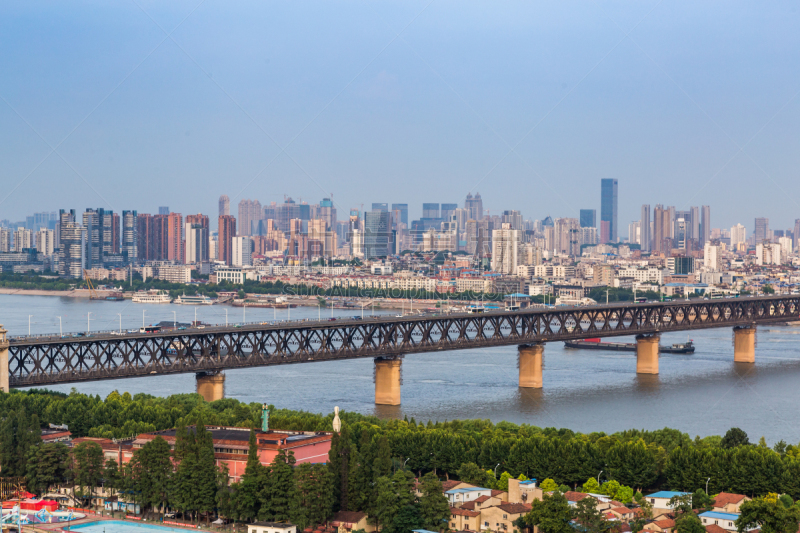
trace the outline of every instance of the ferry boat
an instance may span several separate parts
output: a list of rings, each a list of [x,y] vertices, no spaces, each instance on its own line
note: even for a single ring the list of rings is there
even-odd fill
[[[187,295],[183,294],[176,299],[175,298],[174,303],[178,304],[191,305],[212,305],[214,302],[214,300],[207,296],[203,295]]]
[[[133,303],[160,304],[170,303],[172,301],[169,295],[162,291],[139,291],[133,295],[132,300]]]
[[[565,341],[564,343],[567,348],[587,349],[616,351],[635,352],[637,348],[636,343],[627,343],[601,342],[600,339],[585,339],[587,340]],[[684,343],[676,343],[669,346],[659,346],[659,353],[692,354],[695,350],[692,339]]]

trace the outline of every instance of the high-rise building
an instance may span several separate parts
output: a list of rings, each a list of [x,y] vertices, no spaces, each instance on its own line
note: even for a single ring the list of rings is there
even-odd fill
[[[639,229],[640,235],[639,242],[640,240],[640,249],[643,251],[651,251],[651,228],[650,205],[644,204],[641,209],[641,216]]]
[[[230,198],[226,195],[221,195],[219,199],[219,217],[226,216],[230,216]]]
[[[179,263],[184,263],[183,234],[183,216],[179,213],[170,213],[167,217],[167,253],[165,259],[171,261]]]
[[[440,219],[440,207],[438,203],[423,203],[423,213],[422,218],[431,219]]]
[[[404,203],[397,203],[391,205],[392,212],[398,211],[400,212],[400,216],[399,220],[394,220],[395,223],[400,222],[404,223],[408,228],[408,204]]]
[[[590,227],[594,228],[597,227],[596,220],[596,209],[580,209],[580,228]]]
[[[467,218],[472,220],[479,221],[483,218],[483,210],[482,199],[479,193],[476,192],[476,195],[473,197],[470,192],[465,199],[464,207],[468,212]]]
[[[230,266],[232,263],[232,240],[235,235],[236,237],[236,218],[228,215],[219,217],[218,225],[219,229],[218,234],[218,240],[217,259],[224,262]]]
[[[369,211],[365,215],[364,254],[367,259],[389,256],[394,251],[390,249],[391,233],[391,227],[390,214],[386,211]]]
[[[86,248],[85,255],[85,264],[87,269],[89,269],[102,266],[102,225],[99,210],[87,209],[83,214],[83,227],[86,234],[85,244]]]
[[[244,199],[239,202],[238,209],[238,215],[237,226],[239,235],[248,236],[252,234],[253,230],[253,223],[257,223],[260,220],[263,213],[261,205],[258,200],[252,200]]]
[[[158,214],[161,215],[169,215],[170,213],[169,207],[167,206],[159,206],[158,210]]]
[[[323,198],[319,205],[319,210],[318,214],[319,218],[325,222],[328,231],[336,231],[337,213],[335,206],[330,198]]]
[[[0,253],[7,253],[12,251],[12,245],[11,232],[6,228],[0,226]]]
[[[121,221],[120,216],[116,213],[112,213],[110,218],[111,228],[111,253],[116,254],[120,254],[121,244]]]
[[[130,211],[126,210],[122,212],[121,250],[124,263],[130,263],[135,262],[138,257],[138,246],[139,242],[138,231],[138,216],[137,211]]]
[[[372,203],[372,211],[379,211],[388,212],[389,210],[388,203]]]
[[[285,233],[290,231],[290,221],[294,219],[306,220],[310,220],[310,206],[305,203],[297,204],[290,197],[283,204],[277,205],[274,220],[277,220],[278,229]]]
[[[18,227],[14,232],[13,238],[14,252],[21,252],[25,250],[34,248],[33,238],[33,234],[31,230],[24,227]]]
[[[691,239],[697,241],[699,244],[701,240],[701,233],[700,229],[701,223],[701,216],[699,207],[694,206],[690,208],[691,220],[686,223],[690,225],[690,228],[687,228],[687,233],[689,233]]]
[[[251,237],[247,236],[239,236],[237,237],[233,237],[231,243],[231,248],[232,258],[231,260],[232,266],[248,266],[252,264],[251,258],[253,241]]]
[[[506,223],[510,224],[510,229],[517,230],[523,230],[523,218],[519,210],[507,210],[503,211],[502,218],[502,223]]]
[[[496,229],[492,231],[492,252],[491,269],[495,272],[503,274],[516,274],[518,262],[519,245],[521,240],[521,230],[512,229],[508,223],[503,223],[500,229]]]
[[[36,234],[36,246],[37,252],[46,256],[50,256],[54,254],[55,244],[54,240],[55,234],[53,230],[45,228],[40,228]]]
[[[699,229],[699,242],[701,246],[703,246],[710,241],[711,227],[711,219],[710,206],[701,206],[701,215]]]
[[[793,234],[793,246],[796,251],[800,248],[800,219],[796,219],[795,222]]]
[[[661,252],[668,252],[672,246],[671,238],[672,226],[670,213],[670,209],[659,204],[654,207],[651,250]]]
[[[674,241],[677,248],[685,250],[687,247],[688,234],[687,229],[687,221],[682,217],[676,220],[675,227],[675,236]]]
[[[454,211],[458,208],[458,204],[452,203],[442,203],[441,206],[440,217],[445,221],[449,221],[451,216],[456,212]]]
[[[630,223],[628,227],[628,242],[632,244],[639,244],[641,247],[641,222],[638,220]]]
[[[754,235],[756,244],[762,243],[768,239],[769,225],[769,218],[755,218],[755,224]]]
[[[742,224],[738,224],[732,227],[730,231],[730,244],[732,249],[736,249],[737,245],[741,243],[745,243],[747,240],[746,228]]]
[[[604,243],[610,242],[614,243],[618,242],[618,180],[614,179],[601,179],[601,241]]]
[[[189,250],[189,235],[185,233],[186,247],[186,263],[195,262],[205,262],[210,260],[209,244],[210,228],[208,215],[198,214],[192,215],[186,215],[184,224],[185,232],[190,226],[195,235],[191,236],[194,240],[192,244],[193,248],[190,254]],[[188,258],[193,257],[192,262]]]
[[[137,226],[136,237],[136,258],[141,262],[149,261],[155,259],[155,225],[153,215],[147,214],[136,214],[136,221]]]
[[[83,277],[83,270],[86,268],[85,259],[86,244],[85,243],[86,233],[83,227],[76,222],[76,215],[75,210],[61,210],[59,213],[59,257],[58,266],[60,275],[78,279]]]

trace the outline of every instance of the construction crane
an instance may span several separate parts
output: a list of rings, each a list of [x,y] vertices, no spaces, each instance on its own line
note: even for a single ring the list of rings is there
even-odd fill
[[[86,269],[83,269],[84,277],[87,283],[90,293],[90,299],[94,300],[97,299],[101,299],[98,295],[94,287]]]

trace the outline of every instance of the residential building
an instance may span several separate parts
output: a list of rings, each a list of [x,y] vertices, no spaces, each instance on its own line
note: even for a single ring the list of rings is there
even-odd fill
[[[755,221],[754,230],[755,244],[761,243],[768,239],[769,225],[769,218],[756,218]]]
[[[181,213],[171,213],[166,216],[166,254],[162,254],[161,259],[182,263],[184,262],[183,221]]]
[[[336,230],[337,216],[337,211],[331,199],[329,198],[323,198],[319,205],[317,217],[325,222],[327,231],[331,231],[332,232]]]
[[[59,214],[59,236],[60,234],[58,266],[59,275],[80,279],[83,275],[83,271],[86,267],[85,252],[86,254],[86,233],[83,227],[75,221],[76,214],[75,210],[61,210]]]
[[[503,211],[502,218],[502,222],[509,224],[510,229],[515,230],[524,230],[523,218],[519,210],[507,210]]]
[[[387,256],[395,252],[390,248],[391,240],[391,228],[390,213],[387,211],[370,211],[365,214],[364,255],[368,259]]]
[[[429,219],[440,219],[440,207],[439,203],[423,203],[422,209],[423,213],[422,218]]]
[[[519,262],[518,254],[521,237],[521,230],[512,229],[510,223],[503,223],[500,230],[492,230],[492,256],[491,267],[493,271],[503,274],[515,274],[517,265]]]
[[[14,231],[13,238],[13,246],[15,252],[20,252],[34,248],[33,233],[31,230],[24,227],[19,227]]]
[[[55,246],[54,237],[55,239],[55,233],[52,229],[41,228],[36,234],[36,246],[37,252],[46,256],[52,256],[54,252]]]
[[[262,207],[260,202],[257,200],[244,199],[239,202],[238,209],[238,219],[237,221],[238,235],[243,236],[249,236],[253,234],[253,225],[258,223],[262,216]]]
[[[236,219],[229,215],[219,217],[218,226],[217,260],[224,262],[230,266],[232,263],[232,240],[236,233]]]
[[[643,251],[651,251],[651,224],[650,205],[644,204],[641,209],[641,215],[639,227],[639,239],[640,249]]]
[[[8,253],[13,251],[11,233],[7,228],[0,227],[0,253]]]
[[[740,508],[741,504],[752,499],[744,495],[721,492],[715,498],[713,503],[712,510],[716,512],[727,513],[740,513]]]
[[[618,180],[614,179],[601,179],[601,243],[614,243],[618,242],[618,229],[617,225],[618,215]]]
[[[251,238],[247,236],[237,236],[232,239],[232,246],[231,250],[232,256],[231,264],[234,266],[247,266],[252,265],[252,261],[251,257],[252,251],[252,246],[253,242]]]
[[[719,246],[715,246],[707,242],[704,247],[704,267],[707,271],[716,272],[721,270],[721,259],[720,255],[721,251]]]
[[[138,258],[138,245],[139,241],[138,232],[139,227],[137,211],[126,210],[122,211],[121,246],[119,250],[122,254],[124,264],[135,262]]]
[[[194,264],[209,261],[209,244],[208,229],[201,224],[188,222],[189,218],[187,215],[187,221],[184,225],[185,245],[185,264]]]
[[[712,525],[718,526],[727,531],[733,532],[737,530],[736,520],[741,516],[737,513],[729,513],[714,511],[708,511],[699,514],[698,516],[700,519],[703,526],[706,527]]]
[[[404,203],[393,203],[391,206],[391,211],[394,212],[399,211],[399,220],[394,220],[393,223],[402,222],[407,228],[409,223],[408,216],[408,204]]]
[[[676,496],[689,496],[691,499],[691,493],[687,492],[669,491],[661,491],[644,496],[651,505],[655,516],[656,516],[660,513],[666,513],[673,510],[674,506],[669,503],[670,499]]]
[[[265,522],[257,521],[247,525],[247,533],[297,533],[297,527],[291,523],[285,522]]]
[[[710,206],[702,206],[701,211],[699,229],[699,242],[700,246],[704,246],[710,240],[711,228],[711,219]]]
[[[746,229],[742,224],[737,224],[731,228],[730,233],[730,242],[731,248],[735,250],[739,243],[746,243],[747,240]]]
[[[159,206],[158,210],[158,214],[161,215],[167,215],[171,212],[170,211],[168,206]]]
[[[478,221],[482,220],[484,215],[481,195],[476,192],[474,198],[470,192],[466,198],[464,203],[464,207],[467,211],[467,218],[473,220]]]

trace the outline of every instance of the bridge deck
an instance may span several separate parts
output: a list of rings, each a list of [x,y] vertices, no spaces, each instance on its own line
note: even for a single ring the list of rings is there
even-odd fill
[[[467,313],[401,317],[382,316],[371,319],[347,319],[248,324],[239,326],[195,328],[147,334],[136,332],[117,335],[110,333],[89,336],[19,337],[10,339],[9,358],[10,386],[19,387],[177,373],[213,371],[235,368],[394,355],[571,340],[592,337],[607,337],[723,327],[743,326],[800,319],[800,295],[720,299],[715,300],[612,304],[583,307],[564,307],[471,314]]]

